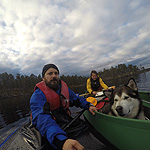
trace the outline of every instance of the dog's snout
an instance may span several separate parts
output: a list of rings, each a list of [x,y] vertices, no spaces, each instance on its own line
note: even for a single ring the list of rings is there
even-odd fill
[[[123,107],[122,106],[118,106],[117,105],[116,110],[119,114],[122,113],[123,109]]]

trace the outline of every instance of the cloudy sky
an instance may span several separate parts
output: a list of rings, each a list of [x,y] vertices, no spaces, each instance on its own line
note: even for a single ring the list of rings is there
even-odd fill
[[[0,0],[0,73],[8,72],[13,74],[17,73],[29,75],[33,73],[36,75],[41,74],[42,66],[48,63],[54,63],[59,67],[61,74],[68,75],[89,75],[92,69],[99,71],[122,63],[135,65],[139,66],[140,64],[146,68],[150,67],[150,0]]]

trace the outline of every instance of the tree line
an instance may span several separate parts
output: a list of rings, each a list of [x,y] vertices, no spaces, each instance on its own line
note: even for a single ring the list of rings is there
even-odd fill
[[[118,64],[117,66],[113,67],[109,68],[111,69],[105,69],[104,67],[103,71],[101,71],[100,70],[99,75],[105,79],[106,80],[110,80],[114,79],[119,78],[130,76],[141,73],[147,70],[142,66],[140,64],[140,68],[135,65],[133,65],[129,64],[128,66],[124,64]]]
[[[17,74],[15,78],[12,74],[8,74],[7,72],[0,74],[0,97],[4,97],[10,95],[17,95],[18,93],[22,94],[22,95],[26,93],[33,92],[34,87],[36,83],[40,82],[42,79],[41,75],[40,74],[37,76],[33,74],[29,75],[31,76]],[[126,76],[128,76],[140,73],[148,70],[141,66],[139,68],[135,65],[130,65],[120,64],[115,67],[111,67],[110,69],[105,69],[104,67],[103,71],[99,71],[98,73],[105,81],[110,80],[112,80],[116,78],[120,78]],[[60,79],[66,82],[69,87],[71,89],[75,87],[78,89],[81,86],[86,86],[86,81],[88,77],[75,75],[76,76],[67,76],[63,75],[59,77],[61,78]]]

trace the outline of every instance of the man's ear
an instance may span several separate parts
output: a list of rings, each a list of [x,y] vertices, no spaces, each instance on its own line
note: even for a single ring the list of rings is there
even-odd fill
[[[42,78],[43,81],[46,81],[44,80],[46,79]]]

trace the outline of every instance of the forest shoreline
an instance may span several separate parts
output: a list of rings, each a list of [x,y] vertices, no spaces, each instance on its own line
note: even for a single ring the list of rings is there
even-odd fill
[[[15,97],[28,95],[33,93],[33,90],[26,89],[20,88],[15,88],[13,89],[6,89],[0,90],[0,99],[11,98]],[[114,80],[123,78],[132,76],[140,74],[146,72],[150,71],[150,68],[142,70],[141,70],[138,72],[132,73],[134,72],[129,72],[125,74],[121,75],[119,74],[118,76],[112,77],[108,77],[110,76],[106,77],[103,77],[105,82]],[[69,89],[70,87],[71,89],[77,87],[75,88],[79,87],[78,88],[85,86],[86,87],[85,85],[86,85],[86,81],[85,84],[78,84],[74,85],[69,85]]]

